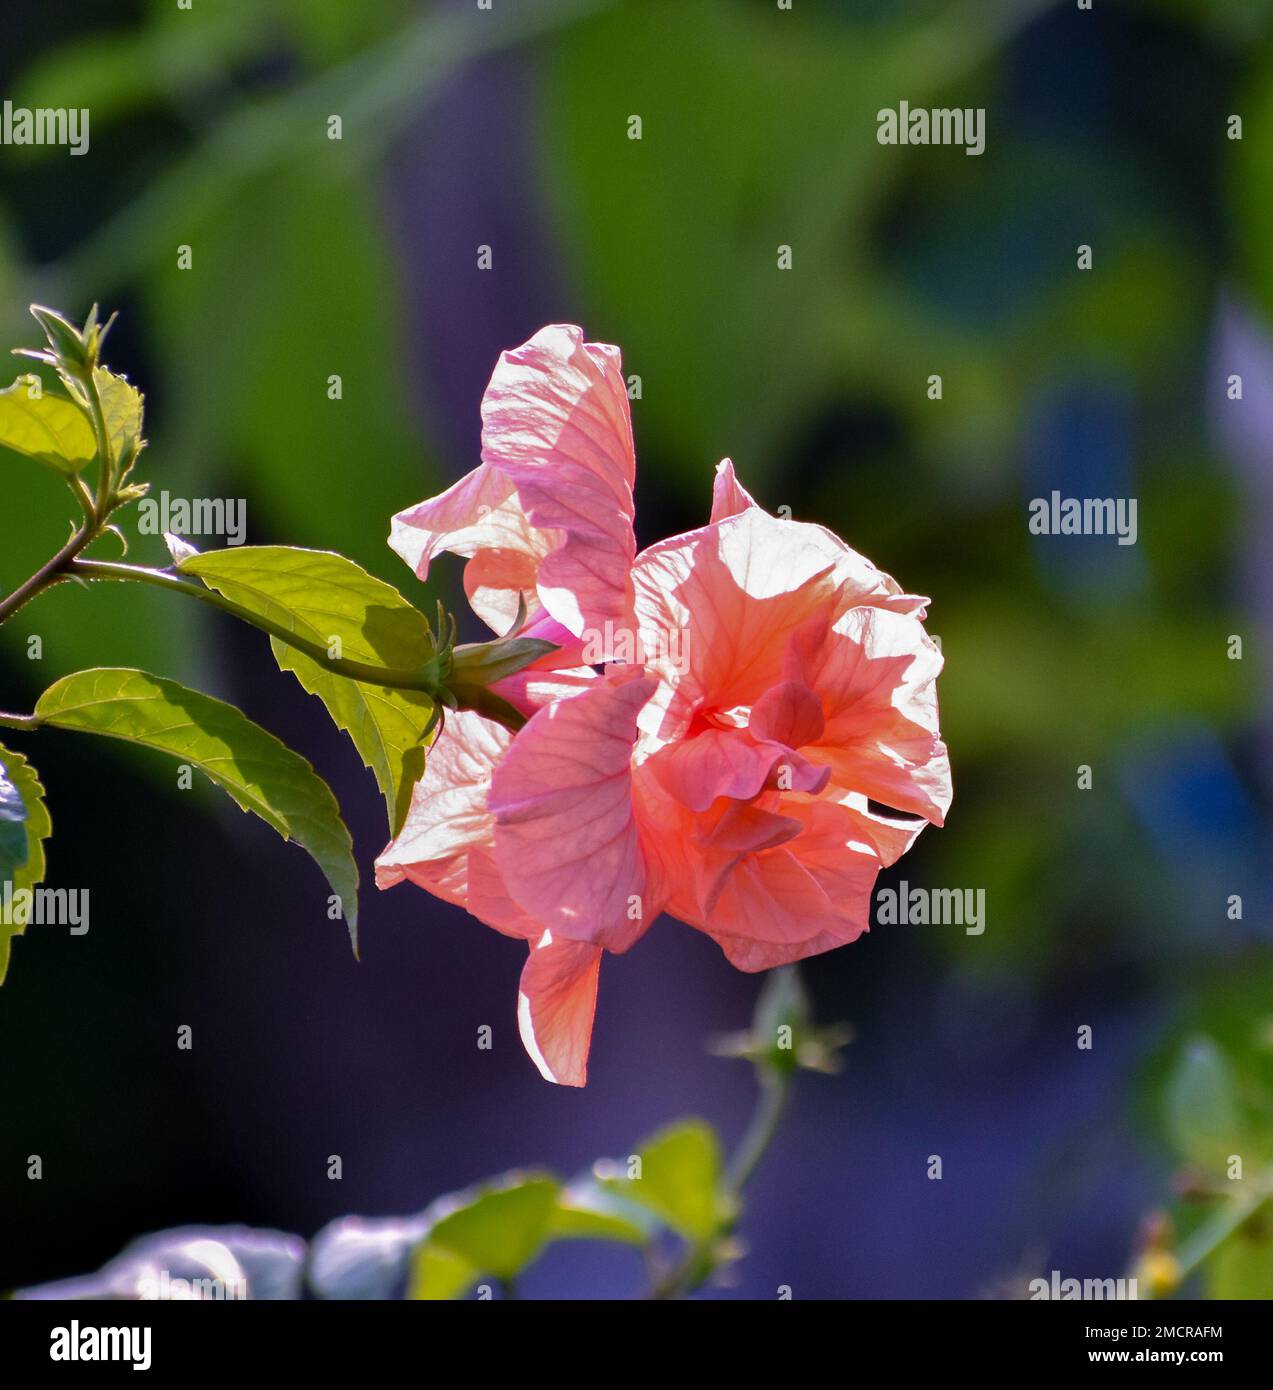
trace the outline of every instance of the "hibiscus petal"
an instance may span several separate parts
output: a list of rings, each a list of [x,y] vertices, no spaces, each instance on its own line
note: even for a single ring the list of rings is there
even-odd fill
[[[617,347],[584,342],[580,328],[550,324],[520,347],[501,354],[483,400],[482,465],[445,492],[394,516],[389,543],[423,580],[433,557],[444,550],[471,558],[465,574],[466,591],[475,610],[497,631],[507,630],[523,594],[536,592],[543,607],[577,637],[586,630],[633,629],[630,569],[635,553],[632,489],[635,467],[628,398]]]
[[[716,896],[700,926],[719,943],[732,963],[744,970],[764,969],[847,944],[869,929],[872,891],[880,865],[870,848],[846,839],[846,823],[838,808],[819,804],[805,808],[808,819],[805,833],[772,850],[750,856],[740,861],[716,888]]]
[[[941,826],[952,799],[950,764],[939,735],[935,683],[943,658],[915,617],[863,606],[848,611],[828,630],[809,623],[793,637],[788,665],[799,667],[802,678],[819,693],[827,724],[816,748],[806,750],[811,760],[830,766],[833,785]]]
[[[394,515],[388,543],[422,581],[427,578],[432,559],[445,551],[473,559],[465,574],[466,591],[476,612],[497,631],[505,631],[516,614],[519,592],[533,591],[540,561],[561,541],[561,536],[533,529],[518,496],[512,479],[482,464],[441,494]]]
[[[720,943],[733,963],[746,970],[765,968],[774,960],[802,959],[811,941],[824,939],[836,945],[848,944],[869,927],[869,893],[879,862],[861,854],[864,890],[857,893],[853,905],[833,903],[825,888],[802,862],[793,841],[786,846],[741,860],[718,886],[704,930]]]
[[[695,841],[703,853],[695,875],[701,913],[708,918],[712,916],[719,896],[735,867],[748,855],[787,843],[801,834],[805,827],[800,820],[767,810],[755,803],[732,802],[712,827],[701,827]]]
[[[870,846],[879,857],[882,867],[888,868],[909,850],[929,821],[919,816],[890,815],[873,806],[863,794],[853,792],[845,793],[832,785],[827,800],[832,801],[850,818],[852,825],[852,837],[855,841]]]
[[[511,897],[503,880],[490,843],[472,848],[467,857],[467,910],[480,921],[508,936],[532,940],[537,939],[544,931],[543,925],[528,914]]]
[[[647,900],[647,876],[633,811],[631,762],[638,712],[657,684],[652,677],[625,673],[624,678],[596,681],[593,689],[540,710],[519,733],[493,779],[487,805],[495,818],[495,857],[503,879],[519,906],[554,932],[556,937],[587,941],[619,952],[630,946],[653,918],[655,905]]]
[[[806,828],[800,820],[771,811],[755,802],[731,802],[713,825],[701,829],[696,841],[706,849],[716,849],[739,855],[775,847],[792,839]]]
[[[649,767],[666,791],[684,805],[697,812],[706,811],[719,796],[744,800],[752,798],[763,788],[771,767],[779,754],[772,747],[759,745],[738,731],[708,729],[699,734],[664,748],[649,760]]]
[[[564,651],[556,652],[527,668],[491,683],[490,690],[511,704],[529,719],[541,708],[558,699],[570,698],[591,686],[599,677],[590,667],[574,667],[564,670],[550,669],[554,659],[577,660],[577,653],[568,653]]]
[[[727,458],[718,463],[713,484],[713,496],[710,520],[715,523],[757,505],[747,490],[738,483],[732,461]]]
[[[492,773],[513,740],[510,731],[470,711],[451,711],[447,716],[444,728],[428,754],[425,771],[413,790],[411,805],[400,832],[375,861],[375,880],[381,890],[407,879],[446,901],[465,908],[480,920],[509,936],[537,937],[544,929],[508,896],[493,859],[494,821],[486,806]]]
[[[794,750],[819,741],[826,727],[821,701],[803,682],[785,681],[770,688],[752,707],[749,722],[750,731],[758,739],[778,742]]]
[[[894,581],[821,527],[774,518],[756,505],[720,522],[647,548],[637,559],[632,575],[642,646],[648,655],[646,666],[664,678],[664,686],[642,717],[642,728],[663,741],[680,736],[703,705],[725,708],[751,705],[784,676],[784,655],[792,632],[820,612],[836,613],[859,604],[919,613],[927,600],[903,593]],[[674,663],[668,653],[684,653],[689,659]]]
[[[540,616],[536,589],[540,564],[551,545],[549,533],[533,532],[528,527],[527,549],[522,551],[509,548],[478,548],[465,566],[463,577],[464,590],[473,610],[502,636],[516,620],[520,604],[524,602]]]
[[[545,1079],[554,1083],[580,1087],[586,1083],[587,1061],[595,1012],[601,949],[582,942],[555,938],[547,931],[532,947],[520,981],[518,1015],[521,1036],[527,1051]]]
[[[409,869],[462,856],[475,845],[491,842],[494,822],[487,809],[486,800],[492,773],[512,742],[511,732],[471,711],[450,711],[438,739],[428,751],[424,773],[413,790],[412,801],[400,832],[376,859],[376,882],[383,889],[402,881]]]
[[[715,939],[736,966],[753,971],[803,958],[852,941],[869,927],[872,891],[881,863],[872,845],[862,834],[859,815],[840,805],[766,795],[762,802],[732,807],[719,821],[719,842],[705,822],[669,798],[655,796],[656,783],[643,767],[636,778],[647,854],[662,865],[670,886],[663,910]]]
[[[709,934],[735,968],[748,973],[753,973],[775,968],[810,958],[850,943],[848,938],[835,932],[821,932],[803,940],[791,942],[777,942],[732,935],[726,932],[713,930]]]
[[[659,750],[649,760],[649,767],[667,792],[695,812],[705,812],[720,796],[747,802],[768,786],[811,793],[820,792],[830,778],[830,771],[777,742],[757,742],[746,731],[707,729],[691,738],[684,739]]]
[[[539,566],[539,597],[547,611],[577,636],[607,624],[632,627],[632,593],[629,573],[635,553],[632,489],[635,467],[628,397],[617,347],[583,342],[582,330],[570,325],[551,325],[520,347],[502,354],[483,400],[482,462],[512,482],[531,527],[554,534],[555,542]]]

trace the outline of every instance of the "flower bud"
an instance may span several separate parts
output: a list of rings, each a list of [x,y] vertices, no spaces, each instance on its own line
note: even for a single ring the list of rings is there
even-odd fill
[[[515,731],[526,722],[525,716],[494,688],[498,682],[516,674],[557,649],[555,644],[542,639],[515,637],[506,637],[487,642],[457,646],[450,652],[450,668],[445,683],[457,707],[476,711]]]
[[[23,351],[24,355],[48,362],[74,377],[80,377],[91,372],[99,360],[101,343],[112,324],[114,316],[102,326],[97,321],[98,308],[94,303],[82,329],[60,313],[44,306],[32,305],[30,311],[43,330],[49,345],[49,352]]]

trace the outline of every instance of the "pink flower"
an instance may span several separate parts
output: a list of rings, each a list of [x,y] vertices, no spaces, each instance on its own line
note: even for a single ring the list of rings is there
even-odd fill
[[[617,347],[584,343],[579,328],[549,325],[519,348],[502,354],[482,402],[482,464],[447,491],[393,517],[389,543],[423,581],[433,558],[445,550],[470,558],[464,576],[466,592],[475,611],[497,631],[506,631],[517,615],[519,595],[538,596],[544,628],[553,624],[578,638],[586,627],[629,626],[632,620],[633,498],[635,463],[628,400]]]
[[[617,348],[584,343],[579,329],[553,325],[499,361],[483,404],[483,463],[446,493],[395,517],[390,542],[423,579],[434,554],[449,549],[469,557],[464,584],[475,609],[499,631],[509,626],[524,595],[532,633],[559,642],[559,652],[497,688],[532,717],[516,736],[474,713],[452,714],[430,757],[402,832],[376,862],[381,888],[407,878],[531,946],[518,1000],[522,1038],[545,1078],[583,1085],[602,951],[626,951],[663,910],[710,935],[738,968],[757,971],[847,944],[868,928],[875,875],[908,849],[926,822],[940,825],[951,800],[950,767],[938,730],[935,684],[942,658],[923,630],[924,604],[822,527],[776,518],[755,504],[724,460],[717,469],[710,524],[636,553],[632,533],[634,460],[627,399]]]

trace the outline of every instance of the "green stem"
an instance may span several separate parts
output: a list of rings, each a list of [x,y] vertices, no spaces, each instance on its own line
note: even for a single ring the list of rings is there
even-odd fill
[[[790,1073],[763,1067],[760,1071],[761,1093],[751,1121],[729,1165],[727,1181],[731,1191],[738,1196],[752,1175],[775,1135],[790,1093]]]
[[[330,656],[325,646],[297,634],[282,624],[233,602],[214,590],[187,581],[165,571],[125,563],[81,559],[73,562],[71,573],[90,580],[112,580],[140,582],[187,596],[238,619],[297,649],[325,668],[355,682],[427,693],[436,700],[442,697],[443,691],[439,673],[376,666],[368,663]]]
[[[71,489],[80,505],[84,515],[85,524],[88,528],[95,526],[97,521],[96,505],[92,495],[79,475],[74,473],[69,479]]]
[[[1218,1210],[1198,1227],[1179,1247],[1176,1253],[1179,1282],[1182,1286],[1221,1245],[1244,1226],[1273,1196],[1268,1189],[1267,1175],[1245,1195],[1226,1199]],[[1152,1299],[1156,1296],[1151,1289],[1140,1297]]]
[[[97,489],[94,512],[99,524],[104,524],[111,507],[111,499],[115,481],[115,463],[113,445],[105,418],[105,413],[93,368],[91,364],[79,379],[87,399],[97,446],[98,468]]]
[[[63,547],[11,594],[0,603],[0,625],[5,622],[28,602],[46,589],[70,577],[70,568],[80,553],[98,534],[97,529],[86,522],[71,537]]]
[[[775,1136],[790,1093],[791,1072],[759,1067],[760,1094],[751,1120],[727,1168],[726,1186],[737,1208],[743,1190]],[[710,1239],[688,1245],[677,1263],[653,1284],[648,1297],[657,1300],[675,1299],[694,1292],[710,1279],[718,1263],[715,1248],[718,1240],[729,1231],[723,1228]]]
[[[40,720],[34,715],[22,715],[5,712],[0,712],[0,726],[26,731],[36,730],[40,725]]]

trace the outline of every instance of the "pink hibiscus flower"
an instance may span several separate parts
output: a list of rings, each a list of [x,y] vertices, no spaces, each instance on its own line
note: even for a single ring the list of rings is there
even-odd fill
[[[379,887],[408,879],[531,946],[520,984],[519,1023],[526,1048],[546,1079],[583,1085],[602,953],[626,951],[663,911],[710,935],[737,967],[755,972],[846,944],[868,929],[875,875],[906,851],[926,823],[941,824],[951,799],[950,768],[938,728],[935,681],[943,660],[923,629],[924,604],[822,527],[774,517],[755,504],[725,459],[717,468],[710,524],[637,553],[632,532],[634,459],[628,401],[617,348],[585,342],[575,326],[551,326],[500,359],[483,402],[482,464],[445,493],[394,517],[390,543],[423,580],[433,557],[445,549],[468,557],[464,587],[476,612],[501,632],[527,604],[526,634],[554,640],[560,650],[492,688],[531,717],[516,735],[471,710],[451,714],[428,760],[402,831],[376,861]]]

